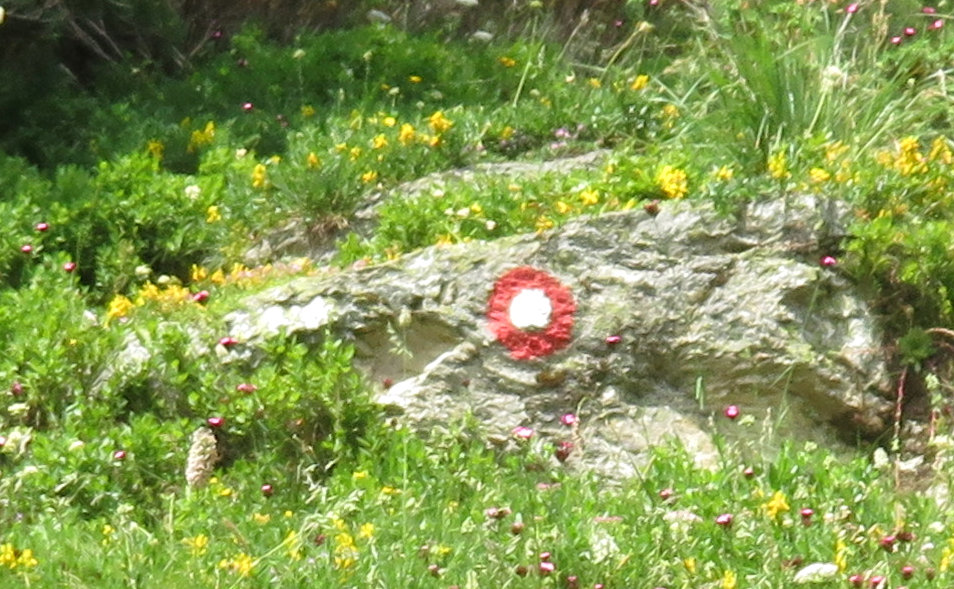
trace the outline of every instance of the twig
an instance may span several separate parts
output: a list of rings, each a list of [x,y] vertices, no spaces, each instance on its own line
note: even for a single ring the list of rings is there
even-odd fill
[[[900,461],[901,439],[901,422],[906,380],[909,368],[905,366],[899,379],[895,405],[894,426],[894,432],[895,458],[894,462],[895,486],[897,489],[900,485]]]

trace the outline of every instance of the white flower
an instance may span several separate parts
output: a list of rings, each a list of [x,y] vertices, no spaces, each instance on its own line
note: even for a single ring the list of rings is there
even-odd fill
[[[474,32],[471,36],[473,40],[481,42],[490,42],[493,38],[493,34],[483,30],[479,30]]]
[[[185,196],[194,202],[201,194],[201,190],[200,186],[192,184],[185,187]]]
[[[873,464],[875,468],[880,470],[888,467],[891,462],[886,451],[883,448],[879,447],[874,451],[872,458]]]
[[[549,325],[552,311],[552,305],[550,300],[542,289],[524,289],[511,300],[508,312],[509,319],[513,326],[520,330],[537,329],[544,329]]]
[[[15,403],[8,406],[7,409],[10,415],[16,417],[26,414],[29,410],[29,403]]]
[[[839,574],[839,569],[837,565],[833,563],[812,563],[797,571],[792,581],[797,584],[822,583],[834,578]]]
[[[606,531],[600,528],[594,528],[591,533],[589,538],[590,546],[590,555],[593,561],[598,564],[609,560],[620,552],[619,548],[613,537]]]
[[[692,525],[703,521],[701,517],[689,510],[676,510],[665,513],[663,517],[664,521],[668,522],[670,526],[670,530],[674,533],[680,535],[684,535],[688,532]]]
[[[848,75],[838,67],[833,65],[825,68],[822,72],[822,86],[825,88],[831,88],[837,86],[843,86],[847,84],[848,80]]]

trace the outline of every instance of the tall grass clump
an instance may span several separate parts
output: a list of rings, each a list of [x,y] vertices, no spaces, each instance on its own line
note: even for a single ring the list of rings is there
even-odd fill
[[[798,159],[801,145],[820,139],[845,142],[856,153],[865,152],[897,136],[927,127],[942,106],[932,93],[938,87],[934,79],[913,77],[901,58],[888,67],[889,51],[895,48],[888,33],[897,18],[887,11],[888,2],[835,5],[819,2],[806,5],[773,2],[739,3],[719,3],[699,13],[705,35],[698,43],[711,63],[707,72],[715,106],[707,115],[707,124],[721,129],[727,147],[737,150],[747,169],[759,170],[776,151],[787,151],[789,159]]]

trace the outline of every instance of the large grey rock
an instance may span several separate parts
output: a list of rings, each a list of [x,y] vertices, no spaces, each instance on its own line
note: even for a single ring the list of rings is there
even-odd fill
[[[834,267],[820,267],[818,258],[843,235],[844,209],[820,199],[805,197],[788,202],[774,201],[755,204],[731,219],[704,205],[682,201],[663,203],[657,216],[638,210],[581,218],[548,233],[517,236],[491,242],[429,248],[388,263],[321,277],[303,278],[250,298],[245,308],[227,317],[232,336],[251,344],[278,331],[310,331],[328,327],[357,345],[359,366],[377,389],[377,398],[414,427],[429,431],[469,416],[477,419],[492,439],[508,440],[515,425],[530,426],[557,442],[570,436],[559,416],[572,411],[582,418],[572,461],[621,477],[633,474],[646,447],[679,439],[701,464],[712,464],[717,454],[711,437],[716,431],[753,440],[791,435],[832,443],[835,429],[868,436],[880,433],[891,410],[888,379],[881,352],[881,334],[857,288]],[[487,306],[496,279],[519,265],[547,271],[573,292],[577,306],[570,345],[552,355],[530,360],[515,360],[488,329]],[[721,417],[722,407],[736,403],[753,424]],[[613,334],[621,337],[616,345],[605,342]]]

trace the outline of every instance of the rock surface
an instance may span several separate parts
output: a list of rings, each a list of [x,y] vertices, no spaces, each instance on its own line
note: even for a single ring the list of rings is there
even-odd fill
[[[713,464],[716,457],[715,432],[751,440],[792,436],[830,443],[835,429],[868,436],[881,433],[893,406],[888,402],[889,381],[881,352],[881,334],[860,293],[834,266],[822,267],[818,259],[843,236],[846,211],[814,196],[753,204],[731,219],[704,205],[687,202],[663,202],[657,216],[638,210],[581,218],[552,231],[478,243],[428,248],[389,263],[318,277],[303,278],[251,297],[244,308],[227,316],[231,335],[252,345],[269,334],[329,328],[356,344],[359,366],[377,390],[377,398],[413,427],[426,431],[472,416],[492,439],[506,442],[516,426],[530,426],[555,443],[570,438],[569,429],[560,423],[561,414],[576,413],[581,419],[571,462],[621,478],[634,474],[647,447],[678,438],[701,465]],[[526,266],[546,272],[570,290],[576,303],[570,344],[550,355],[525,360],[515,359],[488,328],[487,310],[495,282],[509,270]],[[732,421],[721,414],[727,404],[739,405],[742,416]]]

